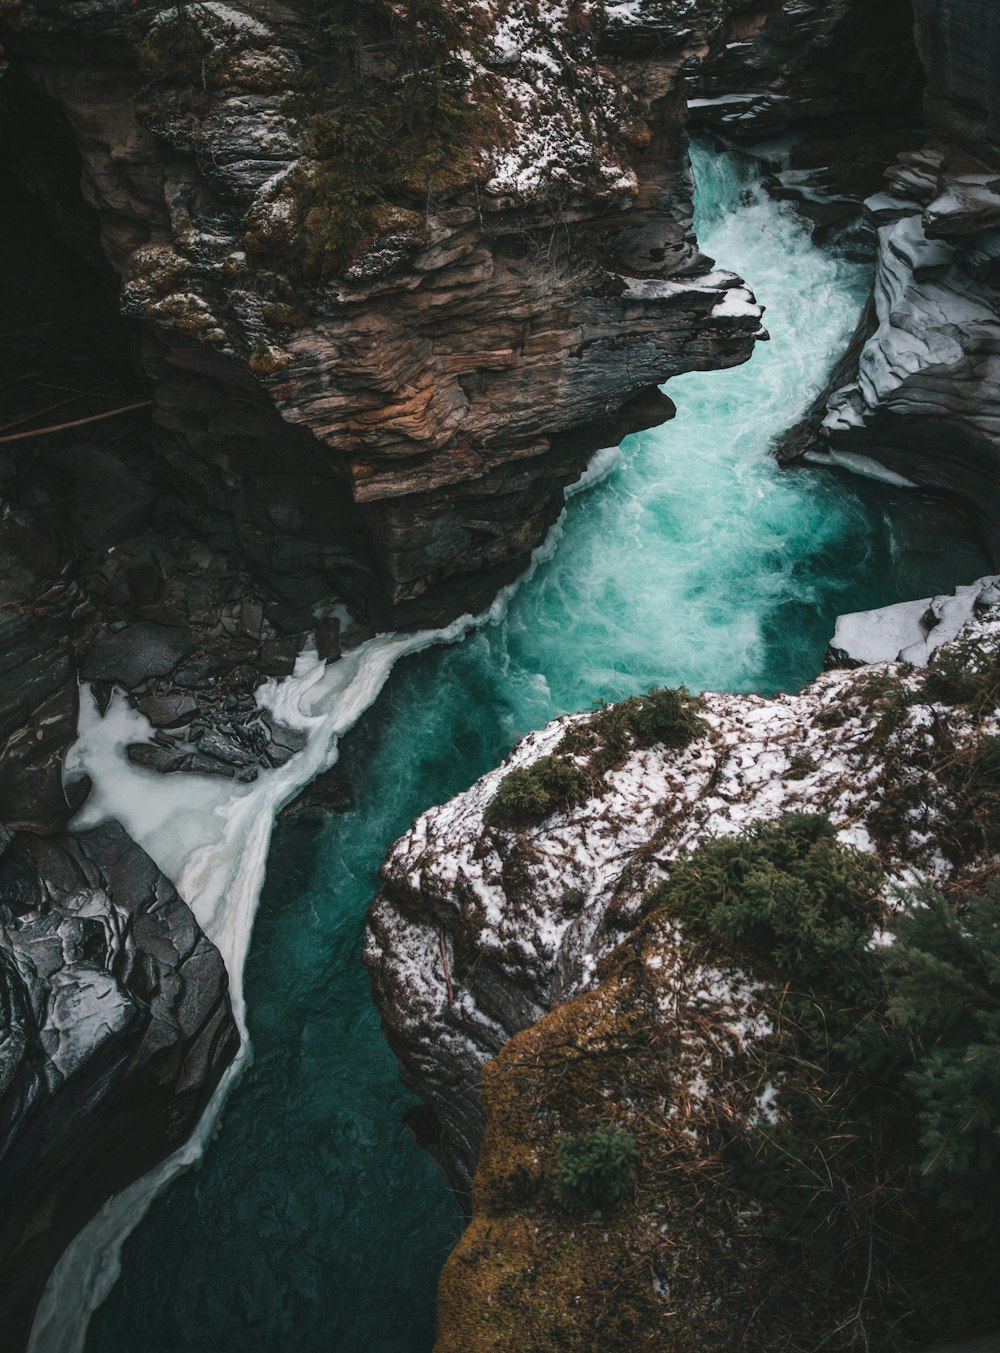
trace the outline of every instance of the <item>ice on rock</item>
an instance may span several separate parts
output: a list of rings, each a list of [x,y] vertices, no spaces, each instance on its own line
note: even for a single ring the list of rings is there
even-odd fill
[[[966,586],[958,586],[951,595],[922,599],[867,611],[846,614],[839,617],[830,647],[831,659],[841,663],[862,664],[901,660],[924,666],[938,648],[954,639],[983,607],[995,604],[1000,575],[991,575]]]

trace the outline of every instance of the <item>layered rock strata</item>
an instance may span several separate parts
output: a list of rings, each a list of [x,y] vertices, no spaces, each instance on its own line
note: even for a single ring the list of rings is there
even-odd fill
[[[594,986],[602,960],[637,927],[647,891],[670,872],[671,861],[703,839],[737,832],[752,822],[798,811],[828,814],[844,841],[877,854],[892,878],[908,878],[914,870],[944,886],[971,875],[992,857],[981,837],[959,848],[962,830],[955,820],[958,789],[948,774],[996,719],[981,723],[967,708],[946,706],[924,692],[925,672],[907,666],[882,665],[826,674],[796,696],[704,696],[705,733],[680,751],[660,746],[635,750],[581,803],[522,829],[487,823],[483,815],[506,775],[554,752],[569,729],[585,729],[594,715],[572,715],[524,738],[507,762],[457,798],[422,815],[391,850],[382,871],[383,886],[370,911],[365,955],[375,998],[406,1082],[433,1109],[441,1128],[436,1152],[460,1194],[467,1195],[482,1141],[484,1114],[478,1086],[483,1067],[512,1037],[551,1010]],[[963,652],[966,641],[995,647],[1000,633],[1000,612],[984,592],[977,617],[938,653]]]
[[[253,693],[264,676],[288,674],[307,635],[329,661],[377,625],[426,624],[479,608],[528,561],[593,450],[671,414],[658,385],[675,373],[744,362],[763,333],[751,292],[699,254],[693,235],[681,71],[692,51],[606,51],[574,6],[500,5],[478,47],[502,123],[442,186],[400,181],[349,261],[317,268],[302,199],[326,170],[318,144],[324,81],[344,73],[342,54],[323,37],[321,6],[253,0],[165,5],[14,0],[0,9],[5,55],[3,177],[23,195],[4,261],[11,331],[0,336],[12,393],[0,446],[3,661],[0,665],[0,816],[21,829],[10,857],[0,985],[9,1014],[4,1090],[4,1310],[16,1346],[57,1252],[103,1200],[165,1155],[189,1132],[236,1044],[220,961],[171,887],[115,828],[73,839],[61,833],[88,789],[61,784],[83,678],[103,708],[117,685],[155,727],[153,740],[128,750],[143,767],[253,778],[295,754],[301,740],[260,709]],[[64,419],[75,427],[20,438]]]
[[[815,122],[837,122],[840,135],[861,120],[876,125],[909,119],[923,79],[912,36],[912,8],[906,0],[872,6],[861,0],[807,0],[792,4],[731,0],[722,13],[714,6],[709,32],[714,56],[694,77],[693,121],[739,139],[751,140]]]
[[[491,17],[488,55],[503,121],[496,150],[482,151],[464,184],[393,205],[393,220],[337,278],[303,275],[296,183],[315,168],[307,114],[289,96],[301,72],[321,59],[308,25],[310,6],[192,4],[187,17],[210,47],[202,89],[192,90],[181,74],[149,82],[125,33],[126,2],[67,11],[28,0],[9,34],[11,102],[42,100],[69,125],[80,160],[85,201],[97,213],[103,252],[122,278],[125,310],[143,323],[141,362],[153,388],[162,470],[189,512],[212,520],[270,587],[292,572],[300,606],[337,596],[379,620],[448,618],[479,605],[525,561],[558,513],[563,485],[578,474],[589,450],[666,415],[654,387],[673,373],[746,360],[758,325],[721,303],[736,280],[707,274],[693,239],[680,72],[697,48],[620,57],[562,7],[502,6]],[[52,201],[68,195],[42,145],[19,157],[30,189]],[[631,278],[657,279],[702,275],[698,285],[631,286]],[[150,28],[145,50],[168,41],[163,19]]]

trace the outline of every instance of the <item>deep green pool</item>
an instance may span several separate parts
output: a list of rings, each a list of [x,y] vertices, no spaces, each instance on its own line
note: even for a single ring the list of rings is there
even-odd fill
[[[769,439],[795,421],[851,331],[869,283],[867,266],[817,250],[791,212],[758,194],[731,159],[699,151],[699,234],[704,250],[747,278],[764,305],[771,338],[742,369],[682,377],[669,385],[680,412],[674,423],[628,440],[614,472],[570,503],[554,553],[517,592],[504,618],[453,647],[434,649],[399,664],[380,698],[345,741],[340,762],[358,793],[356,809],[319,827],[281,826],[275,837],[245,980],[254,1062],[227,1104],[218,1135],[203,1163],[169,1188],[125,1245],[121,1280],[91,1323],[88,1353],[427,1353],[432,1342],[434,1281],[460,1222],[443,1182],[399,1123],[406,1105],[358,963],[363,917],[385,849],[418,812],[458,792],[503,757],[516,737],[565,711],[670,682],[732,691],[793,689],[818,672],[836,613],[933,593],[988,571],[961,520],[916,494],[826,471],[780,472],[766,453]]]

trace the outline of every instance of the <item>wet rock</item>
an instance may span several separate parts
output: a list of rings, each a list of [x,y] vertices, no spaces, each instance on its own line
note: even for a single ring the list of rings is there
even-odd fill
[[[714,49],[706,62],[692,73],[692,121],[746,142],[823,119],[840,136],[857,121],[896,120],[919,110],[920,66],[912,35],[912,11],[907,0],[889,0],[875,7],[863,0],[796,0],[775,5],[726,4],[705,6],[716,26],[708,32]]]
[[[108,681],[130,688],[137,687],[150,678],[168,675],[193,648],[193,638],[190,631],[149,622],[137,622],[105,630],[99,635],[82,661],[80,673],[84,680]]]
[[[325,617],[317,621],[315,632],[317,651],[319,658],[326,662],[333,662],[340,658],[342,649],[340,636],[341,626],[339,619]]]
[[[907,482],[954,496],[970,505],[980,519],[991,553],[1000,558],[1000,233],[1000,103],[990,58],[1000,49],[1000,9],[982,0],[919,0],[915,5],[917,43],[928,74],[924,111],[935,138],[902,153],[886,172],[887,188],[867,200],[867,211],[879,235],[874,296],[830,384],[801,425],[776,448],[782,460],[817,454],[847,463],[845,457],[866,457]]]
[[[191,1131],[238,1043],[221,959],[171,885],[117,823],[72,836],[3,835],[0,868],[0,998],[5,1036],[0,1042],[0,1280],[4,1294],[5,1336],[13,1347],[21,1347],[46,1275],[68,1241],[105,1201],[179,1146]]]
[[[322,822],[329,813],[345,813],[353,810],[356,803],[354,787],[337,765],[331,769],[317,776],[304,791],[282,810],[281,818],[306,825],[315,825]]]
[[[169,729],[187,727],[199,712],[199,702],[190,692],[167,691],[141,695],[135,698],[133,705],[157,727]]]
[[[63,791],[61,762],[76,733],[78,695],[75,667],[70,641],[71,615],[83,600],[79,588],[59,575],[58,553],[53,538],[32,512],[0,502],[0,814],[8,821],[38,831],[49,831],[69,819],[79,802]]]

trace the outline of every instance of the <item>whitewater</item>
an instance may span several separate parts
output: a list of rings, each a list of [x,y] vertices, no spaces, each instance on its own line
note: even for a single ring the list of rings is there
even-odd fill
[[[128,763],[124,746],[150,735],[147,724],[118,697],[102,720],[86,695],[68,774],[89,774],[95,787],[77,827],[117,817],[178,887],[226,962],[243,1045],[190,1144],[111,1202],[71,1247],[50,1281],[33,1333],[31,1353],[121,1353],[140,1345],[152,1353],[230,1353],[295,1347],[301,1353],[424,1353],[430,1345],[434,1279],[458,1222],[443,1185],[398,1126],[409,1099],[399,1088],[358,968],[362,919],[384,851],[413,815],[458,791],[502,758],[517,737],[563,713],[667,683],[730,691],[794,689],[817,673],[837,613],[938,592],[988,571],[964,524],[903,485],[869,482],[829,469],[779,470],[769,443],[800,417],[850,336],[870,284],[870,264],[854,250],[820,250],[789,206],[773,203],[735,157],[697,150],[697,231],[703,249],[745,278],[765,307],[770,338],[744,367],[672,380],[677,419],[597,456],[525,577],[486,612],[431,633],[378,636],[327,668],[306,653],[289,680],[261,687],[259,702],[309,735],[304,752],[247,787],[190,775],[159,776]],[[273,828],[278,809],[339,756],[358,792],[357,808],[311,835]],[[249,947],[263,887],[264,901],[253,955]]]

